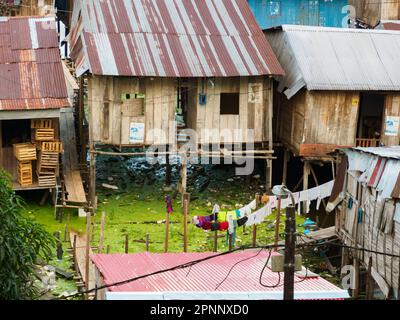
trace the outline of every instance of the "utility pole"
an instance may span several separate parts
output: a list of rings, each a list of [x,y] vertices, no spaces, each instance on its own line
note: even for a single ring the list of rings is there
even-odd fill
[[[285,238],[285,243],[284,266],[284,300],[294,300],[294,284],[295,262],[296,233],[296,213],[295,206],[292,204],[286,208],[286,215]]]

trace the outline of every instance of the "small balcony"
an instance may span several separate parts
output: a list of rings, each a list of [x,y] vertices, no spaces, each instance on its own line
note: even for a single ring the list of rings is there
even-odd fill
[[[357,138],[356,141],[356,147],[364,147],[368,148],[373,147],[379,147],[380,145],[380,140],[378,139],[373,139]]]

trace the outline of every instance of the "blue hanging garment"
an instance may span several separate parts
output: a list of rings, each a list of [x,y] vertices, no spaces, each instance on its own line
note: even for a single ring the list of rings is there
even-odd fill
[[[348,209],[352,209],[353,205],[353,199],[351,198],[349,198],[348,205]]]
[[[363,211],[361,207],[358,209],[358,223],[362,223],[363,219]]]

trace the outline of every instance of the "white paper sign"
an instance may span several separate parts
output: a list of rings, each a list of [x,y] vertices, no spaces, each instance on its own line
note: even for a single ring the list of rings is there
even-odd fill
[[[143,123],[130,122],[130,132],[129,141],[131,144],[140,143],[144,143],[145,129],[145,124]]]
[[[385,135],[388,136],[398,136],[399,131],[400,117],[388,116],[386,118],[386,124]]]

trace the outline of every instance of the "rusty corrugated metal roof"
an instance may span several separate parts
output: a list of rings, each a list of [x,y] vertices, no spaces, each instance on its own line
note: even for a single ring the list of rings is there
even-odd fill
[[[269,41],[285,70],[286,74],[280,81],[278,90],[285,93],[287,97],[291,98],[305,86],[307,90],[354,91],[400,91],[400,75],[398,71],[400,67],[400,56],[396,53],[400,51],[400,32],[396,31],[315,27],[291,25],[284,25],[279,28],[271,29],[264,31]]]
[[[83,0],[75,2],[70,39],[72,51],[71,55],[77,66],[77,74],[80,75],[89,70],[93,74],[99,75],[128,76],[180,77],[215,77],[269,75],[283,75],[283,70],[266,40],[245,0],[128,0],[124,1],[114,0]]]
[[[265,288],[259,284],[259,277],[269,254],[266,250],[256,256],[257,251],[245,251],[217,257],[200,263],[188,268],[159,274],[122,285],[108,288],[109,291],[131,293],[133,297],[142,294],[163,294],[172,293],[176,296],[181,293],[180,299],[189,299],[191,294],[208,293],[213,294],[229,292],[231,294],[248,294],[252,297],[258,297],[262,298],[271,297],[282,298],[283,286],[283,273],[278,288]],[[105,284],[109,284],[154,272],[211,256],[215,253],[169,253],[165,254],[147,253],[139,253],[137,254],[100,254],[92,255],[91,258],[103,277]],[[349,296],[344,291],[318,276],[314,276],[306,279],[295,275],[295,293],[298,298],[307,297],[316,299],[321,298],[344,298]],[[262,280],[265,285],[272,286],[279,282],[279,275],[266,268]],[[226,277],[231,267],[239,261],[243,261],[236,265],[224,283],[216,290],[217,285]]]
[[[42,18],[38,17],[0,17],[0,110],[54,109],[68,106],[66,85],[59,52],[55,18],[51,17]]]

